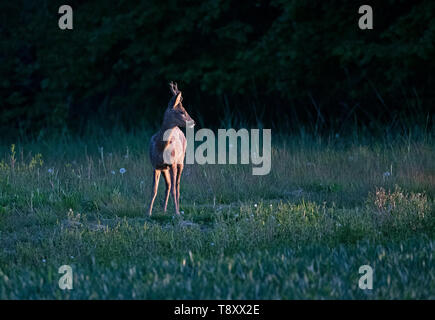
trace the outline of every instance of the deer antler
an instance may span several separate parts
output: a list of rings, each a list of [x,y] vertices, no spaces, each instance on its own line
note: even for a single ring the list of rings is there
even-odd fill
[[[169,87],[172,94],[173,95],[175,96],[176,95],[180,92],[178,89],[177,83],[175,83],[171,81],[169,84]]]

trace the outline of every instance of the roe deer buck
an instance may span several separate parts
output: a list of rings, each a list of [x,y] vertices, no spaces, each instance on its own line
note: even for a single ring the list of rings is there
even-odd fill
[[[189,115],[182,105],[182,95],[178,88],[176,83],[171,82],[169,86],[172,96],[165,111],[163,121],[160,130],[152,136],[149,150],[151,162],[153,169],[153,181],[152,194],[148,214],[151,216],[154,201],[157,195],[158,185],[161,173],[163,173],[166,185],[166,191],[164,203],[164,210],[166,213],[170,190],[172,191],[176,214],[179,215],[180,180],[182,171],[186,148],[186,139],[184,133],[178,128],[187,126],[192,127],[196,124]]]

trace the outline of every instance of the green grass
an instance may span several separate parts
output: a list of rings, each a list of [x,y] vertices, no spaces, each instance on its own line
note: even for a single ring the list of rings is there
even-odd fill
[[[152,218],[145,216],[151,190],[151,169],[148,157],[148,132],[120,133],[82,138],[64,137],[56,140],[0,146],[0,298],[41,299],[51,298],[98,299],[112,298],[181,299],[435,299],[434,239],[435,149],[430,135],[422,139],[403,137],[383,139],[356,138],[313,138],[306,135],[287,137],[272,135],[272,172],[265,176],[252,176],[251,165],[189,165],[183,173],[181,199],[182,219],[174,218],[171,200],[168,213],[162,213],[163,187],[161,183]],[[59,290],[57,269],[63,264],[72,265],[74,273],[74,289],[70,291]],[[359,267],[366,264],[372,266],[374,273],[373,291],[358,289]],[[127,169],[120,175],[119,168]]]

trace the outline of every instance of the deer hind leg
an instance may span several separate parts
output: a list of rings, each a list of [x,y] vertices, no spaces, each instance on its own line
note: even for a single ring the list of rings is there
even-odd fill
[[[163,202],[164,212],[168,211],[167,210],[167,206],[171,188],[171,179],[169,170],[163,170],[162,172],[166,184],[165,195],[164,204]]]
[[[184,166],[183,164],[179,164],[178,166],[176,183],[177,183],[176,187],[177,195],[177,203],[179,209],[180,203],[179,205],[180,193],[180,184],[181,176]]]
[[[153,174],[153,182],[151,199],[148,213],[149,215],[150,217],[152,213],[153,204],[157,194],[158,186],[159,181],[161,172],[160,170],[154,169]]]
[[[171,177],[171,186],[172,196],[174,200],[175,210],[176,214],[179,215],[179,210],[177,200],[176,186],[177,172],[177,165],[175,164],[171,167],[170,171]]]

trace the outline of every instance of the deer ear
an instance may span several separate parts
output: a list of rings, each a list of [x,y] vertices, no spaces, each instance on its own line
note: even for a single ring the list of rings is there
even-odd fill
[[[174,108],[180,103],[182,98],[181,96],[181,92],[178,92],[176,96],[175,97],[174,102],[172,106],[172,108]]]

